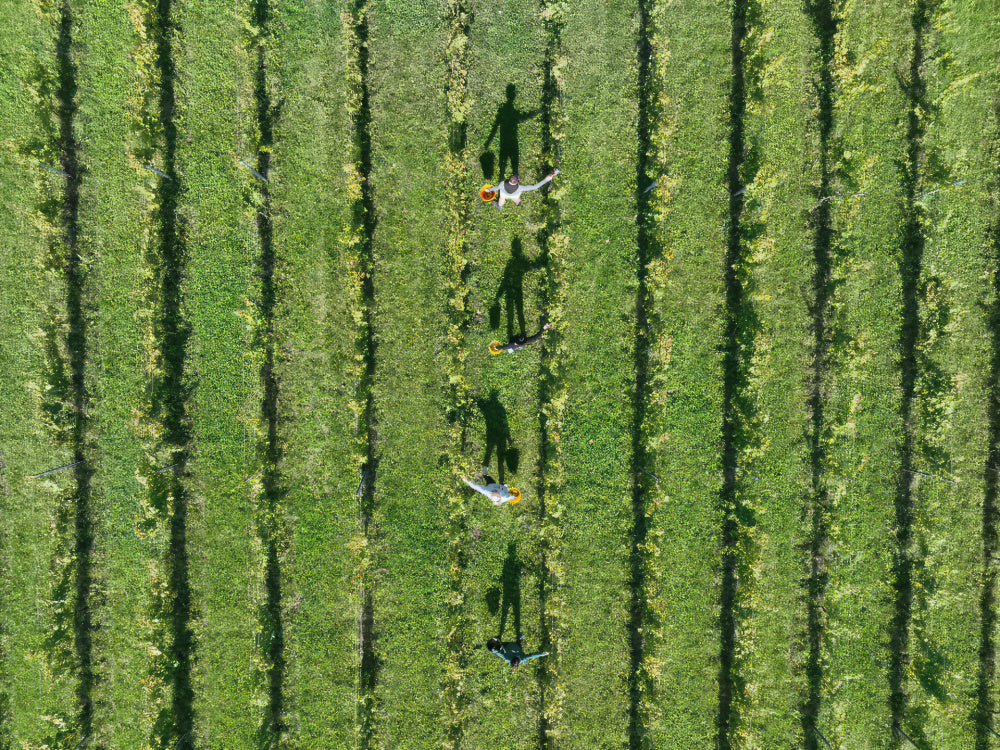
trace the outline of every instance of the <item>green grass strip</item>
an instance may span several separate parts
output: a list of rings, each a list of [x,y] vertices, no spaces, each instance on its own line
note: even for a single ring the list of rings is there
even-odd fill
[[[375,647],[380,670],[375,690],[379,706],[378,746],[397,748],[427,747],[443,743],[448,720],[440,692],[444,682],[448,579],[446,530],[448,522],[447,494],[453,490],[453,472],[440,468],[439,459],[451,443],[443,416],[447,398],[438,351],[445,344],[441,334],[447,329],[442,290],[446,287],[449,269],[443,268],[441,245],[441,227],[447,226],[446,203],[439,194],[439,175],[447,145],[441,135],[446,132],[444,102],[431,93],[443,91],[445,70],[437,51],[446,48],[437,3],[373,3],[370,24],[373,179],[378,220],[374,229],[376,366],[375,387],[380,460],[375,488],[375,523],[380,530],[378,564],[374,602]]]
[[[273,40],[283,65],[276,86],[284,98],[270,180],[279,303],[274,324],[277,349],[285,354],[274,364],[281,388],[282,461],[279,465],[287,483],[288,548],[282,553],[283,598],[282,613],[288,665],[284,695],[287,703],[288,742],[303,746],[340,747],[354,744],[358,660],[356,592],[343,584],[352,574],[352,557],[345,545],[358,526],[355,492],[359,475],[352,451],[354,430],[350,403],[354,394],[343,383],[355,370],[353,342],[341,333],[351,327],[350,266],[340,243],[347,212],[341,163],[346,146],[343,85],[341,72],[343,51],[338,8],[298,3],[281,7],[282,32]]]
[[[892,616],[892,502],[898,458],[894,445],[899,437],[899,392],[886,384],[896,383],[900,288],[897,267],[885,248],[896,236],[901,219],[896,164],[902,157],[904,145],[894,123],[905,105],[895,83],[894,62],[904,58],[905,40],[890,40],[876,30],[874,24],[905,24],[901,9],[896,3],[874,7],[846,6],[840,23],[835,74],[840,86],[833,118],[844,125],[837,166],[846,192],[834,202],[833,224],[839,238],[832,276],[837,287],[832,299],[833,314],[829,412],[831,434],[827,467],[831,509],[831,543],[842,552],[831,570],[826,603],[830,643],[829,658],[830,699],[822,708],[816,725],[833,746],[888,745],[892,737],[888,683],[888,624]]]
[[[141,316],[137,316],[135,307],[145,308],[143,234],[149,230],[141,196],[156,177],[138,166],[121,145],[132,140],[131,122],[135,104],[135,84],[133,27],[127,18],[110,12],[104,3],[81,4],[78,17],[81,50],[102,50],[100,55],[89,54],[80,70],[80,113],[87,177],[82,190],[83,243],[96,275],[94,326],[94,410],[100,460],[96,499],[95,578],[100,581],[102,606],[94,618],[99,624],[94,637],[95,656],[104,667],[95,697],[95,728],[90,742],[114,746],[140,747],[150,735],[153,719],[142,687],[152,668],[147,629],[149,609],[148,564],[164,555],[162,540],[136,534],[136,520],[141,514],[136,470],[140,463],[137,412],[149,386],[144,371]]]
[[[8,9],[0,36],[0,50],[9,63],[0,74],[0,123],[4,156],[0,161],[0,279],[0,371],[5,383],[6,403],[0,414],[0,434],[4,434],[0,488],[0,556],[3,572],[0,593],[0,744],[42,743],[53,734],[53,726],[45,717],[72,707],[74,686],[70,676],[51,672],[43,646],[50,624],[46,603],[50,597],[49,565],[54,548],[53,515],[56,498],[66,491],[70,479],[64,470],[34,479],[30,477],[74,462],[69,451],[53,442],[51,426],[42,408],[47,385],[44,328],[48,321],[47,306],[64,294],[62,281],[46,269],[45,257],[55,230],[39,205],[60,190],[65,180],[42,166],[59,167],[46,148],[46,124],[51,116],[52,96],[38,89],[40,68],[51,65],[52,42],[49,30],[31,3]]]
[[[726,149],[723,113],[730,72],[726,9],[707,3],[676,5],[658,4],[654,12],[670,53],[659,58],[664,83],[662,111],[675,127],[661,136],[660,148],[667,171],[664,183],[672,197],[665,207],[661,242],[670,260],[670,275],[656,299],[671,359],[661,384],[665,400],[658,474],[668,498],[664,511],[662,564],[664,642],[656,655],[664,662],[659,683],[663,714],[652,735],[654,747],[701,747],[713,744],[718,700],[718,520],[715,505],[721,482],[718,461],[722,406],[721,357],[718,350],[721,313],[718,301],[722,295],[720,272],[725,253],[719,228],[724,225]]]
[[[752,258],[754,282],[753,301],[760,324],[754,356],[746,375],[758,409],[759,452],[740,460],[751,465],[744,480],[759,512],[755,533],[760,556],[753,572],[755,591],[745,639],[747,692],[751,695],[740,745],[770,747],[791,746],[803,743],[799,711],[805,695],[805,673],[798,667],[803,659],[803,555],[801,550],[808,537],[801,520],[810,482],[807,435],[807,373],[814,362],[808,342],[812,320],[802,290],[810,289],[814,267],[811,231],[805,217],[816,200],[812,187],[818,181],[816,124],[810,120],[813,91],[809,76],[810,28],[799,3],[762,1],[747,56],[748,86],[745,171],[756,170],[747,188],[745,209],[752,231],[745,248]]]
[[[520,208],[509,204],[501,211],[473,196],[479,187],[517,171],[530,185],[545,176],[541,143],[543,82],[538,73],[545,52],[544,27],[538,21],[537,6],[528,1],[500,4],[477,14],[471,31],[470,90],[474,104],[469,133],[472,178],[465,187],[473,197],[469,279],[471,323],[467,334],[468,368],[474,404],[468,433],[464,473],[471,478],[487,463],[490,476],[522,491],[519,505],[494,507],[482,497],[471,495],[466,599],[477,649],[470,665],[473,701],[468,732],[471,747],[537,747],[545,696],[540,680],[547,657],[514,670],[481,647],[490,636],[512,641],[520,629],[526,652],[543,651],[542,596],[549,577],[540,548],[539,367],[544,341],[511,354],[489,355],[488,345],[520,333],[523,318],[525,335],[535,335],[550,315],[541,295],[546,281],[545,259],[539,244],[538,226],[543,209],[539,193],[527,194]]]
[[[626,547],[632,513],[630,404],[621,394],[634,388],[633,332],[636,268],[636,113],[630,97],[636,86],[636,70],[622,61],[635,59],[637,34],[632,3],[549,4],[551,14],[565,13],[560,52],[551,71],[559,90],[556,112],[565,112],[564,129],[552,126],[557,149],[549,158],[565,171],[554,194],[565,223],[548,244],[564,303],[556,324],[562,336],[554,355],[563,374],[550,400],[547,430],[558,463],[546,480],[554,484],[550,513],[561,513],[562,549],[556,560],[563,607],[552,606],[563,634],[559,646],[558,677],[566,698],[561,717],[552,722],[559,736],[579,746],[598,747],[626,743],[628,702],[622,684],[631,669],[626,624],[630,605]],[[595,88],[594,80],[607,82]]]
[[[264,555],[255,536],[254,493],[261,491],[256,449],[261,390],[258,380],[259,359],[249,351],[254,328],[252,299],[258,294],[251,237],[255,213],[242,207],[241,179],[253,179],[237,162],[252,159],[252,145],[244,134],[253,114],[251,63],[243,53],[239,18],[227,7],[212,4],[176,10],[176,25],[184,31],[176,49],[179,115],[184,120],[177,167],[186,189],[180,208],[186,222],[188,253],[185,310],[193,332],[189,345],[190,377],[197,385],[189,408],[193,436],[191,470],[193,475],[187,545],[189,551],[192,610],[197,617],[195,659],[192,675],[194,730],[198,743],[238,748],[253,747],[262,713],[254,706],[264,693],[259,681],[258,607],[263,603]]]
[[[541,149],[541,81],[538,71],[544,55],[544,28],[538,21],[536,4],[520,1],[500,4],[477,12],[470,34],[469,86],[472,105],[468,132],[470,173],[463,188],[473,201],[469,245],[468,303],[471,320],[466,334],[467,370],[473,404],[467,432],[463,473],[472,480],[487,463],[489,475],[523,492],[519,505],[495,507],[480,495],[468,495],[469,516],[467,533],[466,604],[474,646],[469,665],[472,701],[466,736],[471,747],[535,748],[543,696],[537,677],[545,659],[514,670],[482,647],[490,636],[512,642],[520,629],[526,652],[542,650],[540,584],[548,578],[540,554],[537,517],[539,512],[539,364],[543,343],[534,344],[513,354],[489,355],[488,345],[520,333],[522,316],[526,335],[534,335],[548,318],[541,296],[546,273],[537,235],[541,195],[529,192],[519,208],[509,203],[502,211],[474,196],[479,188],[517,170],[529,185],[544,176]]]

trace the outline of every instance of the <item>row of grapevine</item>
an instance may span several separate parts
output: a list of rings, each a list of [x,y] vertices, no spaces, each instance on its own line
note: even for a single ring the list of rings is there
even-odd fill
[[[468,667],[473,647],[465,598],[465,573],[468,560],[469,508],[470,498],[461,481],[466,462],[463,454],[472,405],[465,369],[466,358],[465,334],[469,321],[469,291],[465,283],[470,226],[468,123],[470,105],[468,81],[469,59],[469,33],[472,20],[472,6],[464,0],[451,0],[446,7],[445,21],[449,27],[445,59],[445,99],[448,150],[445,156],[445,180],[448,209],[448,229],[444,256],[447,336],[444,373],[447,377],[444,416],[448,424],[447,465],[452,469],[446,494],[448,510],[447,539],[447,563],[448,587],[444,645],[446,650],[443,686],[445,709],[444,747],[448,750],[460,750],[467,732],[470,691]]]

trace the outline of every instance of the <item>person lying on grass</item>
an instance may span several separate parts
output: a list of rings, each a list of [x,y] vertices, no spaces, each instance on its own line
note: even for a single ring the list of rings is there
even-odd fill
[[[460,478],[471,488],[487,497],[493,504],[498,505],[505,503],[515,504],[520,501],[520,490],[509,488],[508,485],[496,483],[492,478],[484,475],[484,479],[485,485],[480,485],[472,482],[464,476]]]
[[[496,341],[492,342],[489,346],[489,350],[491,354],[498,354],[504,351],[511,353],[539,340],[543,336],[544,332],[552,327],[552,323],[546,323],[539,332],[530,337],[526,337],[520,334],[515,335],[511,340],[502,345]]]
[[[518,633],[516,642],[503,642],[498,638],[490,638],[485,647],[492,653],[500,657],[510,665],[515,668],[528,661],[549,655],[548,652],[541,652],[530,654],[525,654],[521,644],[522,636]]]
[[[512,175],[507,179],[500,182],[496,188],[498,196],[498,208],[502,209],[507,200],[511,200],[518,206],[521,201],[520,197],[522,193],[536,190],[552,180],[556,175],[560,174],[560,170],[556,169],[540,182],[534,185],[527,186],[521,185],[517,174]]]

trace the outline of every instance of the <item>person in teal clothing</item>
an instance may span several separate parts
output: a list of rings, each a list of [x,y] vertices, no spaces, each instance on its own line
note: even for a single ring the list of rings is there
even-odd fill
[[[487,650],[501,658],[510,665],[515,668],[528,661],[550,655],[546,652],[542,652],[527,654],[524,651],[521,644],[521,636],[519,633],[515,642],[503,642],[498,638],[490,638],[486,645]]]

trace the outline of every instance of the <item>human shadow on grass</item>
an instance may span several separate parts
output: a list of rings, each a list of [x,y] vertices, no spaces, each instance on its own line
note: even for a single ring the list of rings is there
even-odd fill
[[[516,542],[509,542],[507,550],[507,554],[503,566],[499,585],[495,585],[488,589],[485,596],[488,609],[491,615],[496,615],[499,611],[500,617],[497,634],[497,638],[502,640],[511,614],[513,615],[513,623],[516,640],[522,636],[521,621],[521,591],[520,584],[521,580],[522,562],[518,555]]]
[[[506,88],[506,99],[498,107],[490,132],[484,145],[484,151],[480,158],[480,163],[485,179],[492,180],[495,175],[498,180],[519,172],[519,149],[518,128],[519,124],[533,118],[539,114],[541,110],[519,110],[514,103],[516,92],[515,84],[509,83]],[[499,170],[494,174],[495,156],[489,149],[494,137],[497,137],[497,148],[499,159]],[[510,172],[506,172],[509,164]]]
[[[486,448],[483,460],[483,467],[488,468],[492,457],[495,451],[497,459],[498,481],[503,485],[505,477],[505,468],[516,473],[519,462],[519,450],[512,445],[511,437],[506,409],[500,401],[496,390],[492,390],[487,398],[478,397],[476,403],[484,418],[486,425]]]
[[[502,279],[490,307],[489,314],[491,331],[500,327],[500,308],[502,299],[505,307],[507,341],[511,341],[515,336],[514,319],[517,318],[517,334],[523,337],[527,336],[524,308],[524,296],[523,287],[525,273],[544,267],[545,261],[544,254],[530,260],[524,255],[522,240],[516,237],[511,241],[511,255],[504,268]]]

